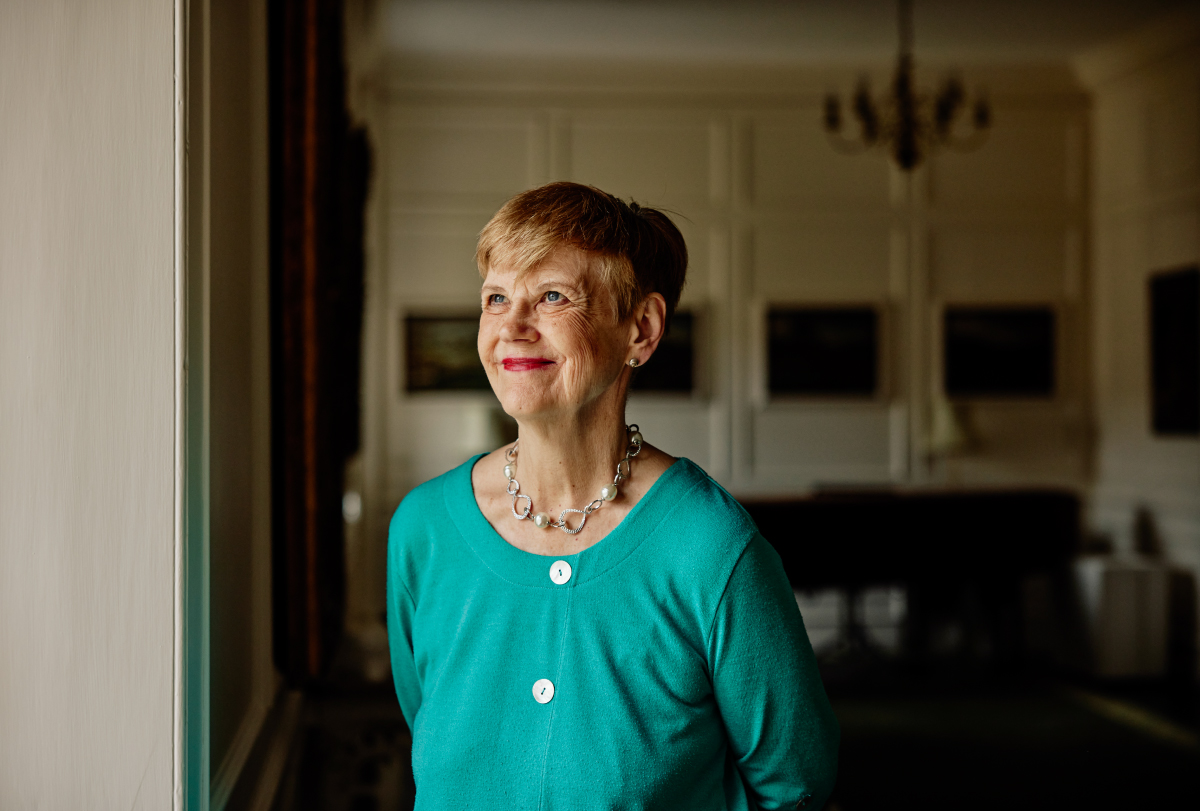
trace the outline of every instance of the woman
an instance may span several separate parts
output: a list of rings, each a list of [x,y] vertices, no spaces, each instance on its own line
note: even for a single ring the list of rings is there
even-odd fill
[[[478,349],[496,396],[519,425],[519,440],[413,489],[394,514],[389,536],[388,623],[395,688],[412,736],[417,809],[731,809],[820,808],[835,776],[838,733],[794,599],[777,556],[736,501],[697,466],[652,447],[623,418],[632,371],[651,359],[669,324],[684,282],[688,254],[681,234],[665,215],[578,184],[555,183],[517,195],[481,231],[476,258],[483,279]]]

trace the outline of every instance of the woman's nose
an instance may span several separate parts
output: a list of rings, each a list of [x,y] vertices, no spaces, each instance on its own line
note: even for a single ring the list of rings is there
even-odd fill
[[[525,304],[514,302],[513,306],[509,309],[504,318],[500,330],[500,339],[507,341],[531,340],[536,338],[537,332],[533,322],[533,308]]]

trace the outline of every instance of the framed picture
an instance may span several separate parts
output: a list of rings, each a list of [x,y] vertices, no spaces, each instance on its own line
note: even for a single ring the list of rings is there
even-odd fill
[[[1155,433],[1167,435],[1200,435],[1200,268],[1192,267],[1154,274],[1149,278],[1152,428]]]
[[[1050,306],[1006,307],[953,306],[945,309],[943,338],[944,356],[944,389],[948,397],[1052,397],[1055,392],[1055,312]]]
[[[632,392],[679,394],[691,394],[695,388],[694,371],[695,367],[697,322],[693,313],[688,311],[677,311],[673,316],[671,326],[648,363],[636,371],[631,387]]]
[[[405,390],[409,392],[456,391],[492,391],[477,351],[479,315],[445,316],[421,316],[411,315],[404,318],[405,342]]]
[[[846,307],[771,307],[767,314],[767,346],[768,390],[771,396],[790,395],[851,397],[873,397],[879,389],[879,314],[873,306],[850,306]]]

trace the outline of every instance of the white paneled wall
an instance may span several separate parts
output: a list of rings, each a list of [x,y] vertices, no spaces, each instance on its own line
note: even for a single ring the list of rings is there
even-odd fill
[[[1200,262],[1200,13],[1177,19],[1169,30],[1149,28],[1141,38],[1093,53],[1080,62],[1082,73],[1095,88],[1093,209],[1095,286],[1094,319],[1097,418],[1096,485],[1092,507],[1093,521],[1115,538],[1120,551],[1132,550],[1135,512],[1140,508],[1150,511],[1168,558],[1200,574],[1200,438],[1154,435],[1151,431],[1149,384],[1148,276],[1155,272]]]
[[[820,128],[820,88],[804,70],[763,78],[747,71],[740,93],[732,70],[710,94],[703,79],[675,79],[675,92],[647,91],[581,68],[533,81],[528,72],[506,84],[503,63],[484,71],[424,72],[420,81],[385,69],[360,90],[383,167],[375,193],[367,331],[367,452],[368,536],[382,539],[389,513],[412,486],[457,464],[474,450],[460,440],[465,426],[496,402],[489,394],[405,394],[402,323],[406,312],[475,312],[479,281],[473,262],[475,234],[509,195],[545,181],[567,178],[673,211],[693,257],[681,305],[700,315],[699,387],[692,397],[635,395],[628,411],[653,444],[699,462],[735,494],[790,494],[823,483],[1047,483],[1081,487],[1088,473],[1088,390],[1084,263],[1086,259],[1086,99],[1076,88],[1046,90],[1027,69],[1021,85],[996,98],[992,141],[974,154],[941,154],[911,177],[894,169],[879,152],[847,157],[832,150]],[[942,308],[947,303],[1045,303],[1058,313],[1058,392],[1044,401],[973,402],[965,406],[980,441],[969,454],[932,467],[925,452],[931,404],[940,394],[940,328]],[[855,399],[768,398],[766,391],[765,312],[775,304],[870,305],[880,314],[881,385],[875,397]]]
[[[1017,109],[998,109],[996,126],[986,146],[973,153],[945,153],[931,163],[928,181],[927,273],[930,328],[931,391],[936,393],[941,374],[941,314],[947,304],[1051,305],[1056,317],[1055,395],[1048,400],[972,400],[966,414],[977,440],[974,450],[946,461],[946,475],[956,483],[1040,483],[1079,488],[1089,477],[1090,416],[1087,326],[1086,240],[1087,228],[1086,183],[1086,106],[1081,96]]]

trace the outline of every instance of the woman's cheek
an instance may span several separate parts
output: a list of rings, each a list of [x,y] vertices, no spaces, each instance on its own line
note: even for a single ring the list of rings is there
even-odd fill
[[[581,395],[598,386],[606,387],[609,382],[595,379],[603,373],[604,360],[607,354],[604,342],[607,336],[605,327],[614,325],[597,324],[593,314],[578,310],[564,313],[556,319],[561,342],[560,349],[569,359],[565,373],[565,382],[572,393]]]
[[[487,323],[486,316],[481,319],[477,335],[477,353],[485,369],[490,376],[493,363],[491,350],[494,345],[494,341],[489,334],[489,327]]]
[[[495,352],[498,341],[498,325],[494,324],[492,319],[485,313],[481,318],[479,330],[477,336],[477,352],[486,374],[495,391],[502,381],[499,376],[496,363]]]

